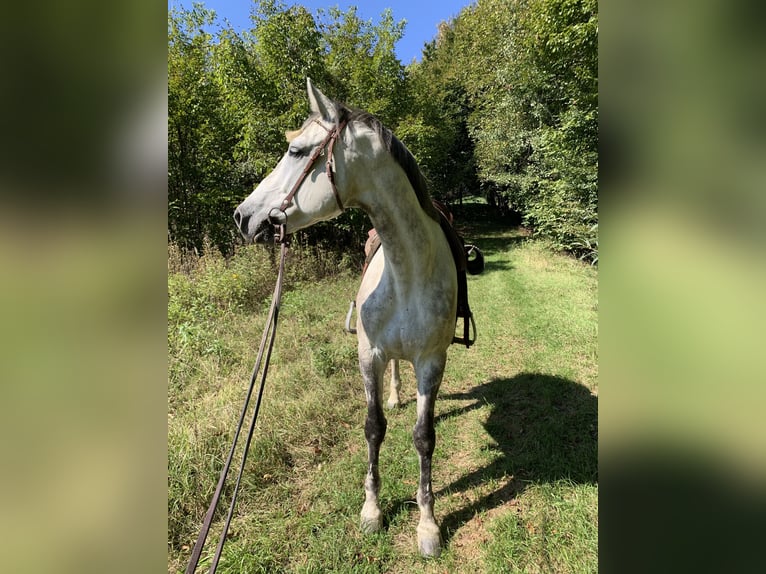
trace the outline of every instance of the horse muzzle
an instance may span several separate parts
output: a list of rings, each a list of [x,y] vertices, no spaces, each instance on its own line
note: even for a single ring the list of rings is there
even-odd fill
[[[244,213],[240,206],[234,211],[234,221],[240,233],[246,242],[259,243],[266,243],[272,241],[275,235],[274,226],[270,218],[265,218],[259,221],[253,220],[252,216]]]

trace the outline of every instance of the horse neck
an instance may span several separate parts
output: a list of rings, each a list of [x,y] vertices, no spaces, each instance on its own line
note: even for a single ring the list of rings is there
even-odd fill
[[[434,266],[439,264],[441,260],[437,255],[440,248],[438,242],[444,238],[438,223],[423,210],[410,183],[402,171],[401,176],[390,179],[383,185],[374,186],[368,189],[361,207],[367,212],[380,238],[385,255],[386,267],[396,279],[404,279],[410,284],[416,283],[419,278],[427,279],[431,275]]]

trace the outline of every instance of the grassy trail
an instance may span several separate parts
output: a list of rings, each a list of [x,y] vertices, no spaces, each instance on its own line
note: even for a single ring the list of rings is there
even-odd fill
[[[387,414],[390,426],[381,452],[381,505],[387,527],[379,534],[364,537],[357,528],[366,462],[364,435],[364,394],[357,370],[355,338],[342,332],[343,317],[359,279],[347,274],[296,286],[285,295],[274,359],[234,521],[219,572],[597,572],[597,396],[596,341],[597,273],[593,268],[549,252],[518,230],[503,229],[481,205],[469,205],[457,217],[467,241],[477,244],[486,255],[486,272],[469,280],[469,293],[480,336],[472,349],[452,347],[437,407],[437,445],[434,457],[435,510],[447,545],[440,559],[425,561],[418,556],[415,533],[418,513],[415,500],[418,466],[410,432],[415,420],[414,377],[410,365],[402,365],[404,407]],[[169,401],[169,573],[183,570],[213,488],[240,404],[263,320],[259,314],[230,314],[198,326],[213,352],[189,354],[183,345],[171,348],[171,381]],[[209,560],[214,542],[202,557]]]

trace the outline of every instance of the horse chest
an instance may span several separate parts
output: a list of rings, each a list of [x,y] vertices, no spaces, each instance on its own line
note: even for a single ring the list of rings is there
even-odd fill
[[[454,315],[449,294],[439,290],[411,289],[407,291],[396,290],[391,286],[380,285],[359,305],[359,317],[372,346],[381,348],[390,354],[406,358],[416,352],[422,352],[424,347],[443,346],[445,337],[451,338],[452,327],[449,317]]]

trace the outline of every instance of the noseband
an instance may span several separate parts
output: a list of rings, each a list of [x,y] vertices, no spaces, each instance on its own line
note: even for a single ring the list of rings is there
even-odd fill
[[[329,133],[324,139],[316,150],[311,155],[307,164],[290,191],[283,201],[278,210],[284,217],[269,215],[270,218],[274,223],[276,218],[280,218],[282,224],[286,223],[286,210],[292,203],[294,197],[310,172],[318,158],[324,151],[327,147],[326,162],[326,173],[337,204],[341,212],[345,210],[335,183],[333,164],[333,151],[335,143],[339,138],[342,131],[347,124],[347,120],[344,120],[329,130],[317,120],[314,121]]]

